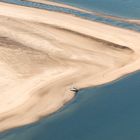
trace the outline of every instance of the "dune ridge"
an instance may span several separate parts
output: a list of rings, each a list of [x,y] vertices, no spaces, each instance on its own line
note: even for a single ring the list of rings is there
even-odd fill
[[[73,84],[80,88],[98,85],[114,80],[119,77],[139,69],[140,67],[140,50],[139,46],[140,42],[140,35],[139,33],[107,25],[101,23],[93,22],[78,18],[71,15],[37,9],[9,4],[2,3],[0,1],[0,76],[0,91],[1,89],[0,98],[0,131],[2,131],[37,121],[42,117],[54,112],[57,110],[74,97],[74,93],[69,90],[70,86]]]

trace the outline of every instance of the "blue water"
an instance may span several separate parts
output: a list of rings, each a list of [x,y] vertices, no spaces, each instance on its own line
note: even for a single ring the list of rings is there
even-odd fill
[[[84,18],[89,20],[96,21],[108,24],[112,24],[111,25],[120,27],[129,29],[134,30],[140,32],[140,25],[138,25],[130,23],[119,21],[118,21],[111,19],[99,16],[94,15],[94,14],[82,12],[75,10],[74,10],[67,8],[55,6],[39,3],[34,2],[30,2],[19,0],[1,0],[2,2],[6,2],[15,4],[25,6],[33,7],[37,8],[44,9],[52,11],[62,12],[74,15],[80,17]],[[90,6],[90,3],[89,4]]]
[[[34,124],[23,127],[0,134],[0,140],[140,140],[140,72],[137,72],[118,81],[105,85],[93,88],[85,89],[86,90],[81,90],[73,101],[67,105],[62,109],[56,113]]]
[[[92,11],[96,11],[112,15],[123,17],[136,19],[140,19],[140,0],[52,0],[55,1],[71,5],[77,7],[78,7]]]

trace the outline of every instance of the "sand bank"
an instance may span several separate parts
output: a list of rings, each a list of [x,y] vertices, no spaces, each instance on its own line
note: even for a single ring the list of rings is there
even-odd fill
[[[69,89],[72,84],[74,84],[80,88],[102,84],[113,80],[123,75],[134,71],[140,68],[140,34],[136,32],[114,27],[107,25],[78,18],[73,16],[60,13],[47,11],[26,7],[0,3],[0,92],[1,90],[0,99],[0,131],[30,123],[36,121],[42,117],[54,112],[64,105],[68,101],[73,98],[74,94]]]
[[[55,6],[67,8],[69,9],[78,11],[84,13],[82,12],[87,13],[97,16],[104,18],[111,19],[114,21],[126,22],[127,23],[138,25],[140,25],[140,20],[136,19],[131,19],[120,17],[115,16],[106,14],[101,12],[97,12],[93,10],[91,11],[86,10],[72,6],[64,4],[51,1],[47,0],[22,0],[25,1],[40,3],[50,5]]]
[[[64,4],[51,1],[47,0],[23,0],[26,1],[34,2],[41,3],[49,5],[51,5],[55,6],[68,8],[73,10],[77,10],[82,12],[91,13],[91,12],[83,9],[72,6]]]

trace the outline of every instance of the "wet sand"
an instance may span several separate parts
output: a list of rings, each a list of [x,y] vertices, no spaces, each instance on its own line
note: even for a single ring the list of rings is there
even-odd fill
[[[140,42],[140,34],[136,32],[106,25],[101,23],[93,22],[62,13],[53,12],[32,8],[14,5],[10,4],[0,3],[0,79],[0,88],[1,92],[0,97],[0,131],[3,131],[7,129],[24,125],[36,121],[42,117],[54,112],[64,105],[67,102],[74,97],[74,93],[69,90],[72,84],[76,85],[78,88],[82,88],[102,84],[114,80],[119,77],[139,69],[140,67],[140,50],[139,46]]]

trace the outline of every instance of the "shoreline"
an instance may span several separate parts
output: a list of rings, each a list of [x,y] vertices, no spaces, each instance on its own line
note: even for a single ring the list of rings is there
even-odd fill
[[[83,9],[72,6],[60,3],[52,1],[46,0],[48,1],[44,0],[23,0],[26,2],[32,2],[44,4],[55,6],[68,8],[73,10],[77,10],[83,12],[91,13],[91,12]]]
[[[29,125],[34,125],[35,123],[39,123],[37,122],[44,120],[42,119],[47,119],[48,117],[52,117],[51,116],[56,114],[57,113],[58,113],[64,109],[66,105],[72,104],[70,103],[73,102],[73,99],[74,101],[77,95],[80,90],[84,90],[92,88],[94,88],[98,87],[98,89],[101,85],[101,87],[104,86],[109,85],[107,84],[112,84],[118,81],[124,79],[122,78],[127,78],[127,76],[131,76],[132,75],[140,72],[140,70],[135,70],[137,71],[134,71],[120,77],[117,77],[119,78],[112,81],[109,81],[109,82],[94,86],[95,87],[92,86],[79,89],[79,91],[75,94],[74,95],[70,100],[65,103],[62,107],[55,111],[50,114],[46,115],[48,116],[45,115],[43,116],[38,120],[34,122],[27,124],[15,127],[1,131],[0,132],[0,133],[4,133],[2,134],[7,135],[7,133],[8,133],[12,130],[19,129],[17,128],[25,127]]]
[[[25,1],[34,2],[38,3],[47,4],[55,6],[68,8],[74,10],[80,11],[86,13],[94,14],[96,16],[102,16],[100,17],[112,19],[116,21],[120,21],[134,24],[139,25],[140,25],[140,20],[138,19],[131,19],[124,17],[117,16],[113,15],[106,14],[101,12],[97,12],[93,10],[94,11],[88,11],[87,9],[83,9],[78,7],[70,6],[72,5],[67,5],[63,3],[51,1],[47,0],[48,1],[44,0],[23,0]]]
[[[0,118],[1,122],[0,131],[2,131],[34,122],[38,120],[43,116],[54,112],[60,108],[74,97],[74,93],[69,92],[69,88],[73,83],[80,88],[102,84],[116,79],[128,73],[130,73],[140,68],[140,50],[139,46],[140,40],[140,34],[136,32],[107,25],[100,23],[88,21],[80,18],[74,17],[70,15],[27,7],[13,5],[4,3],[0,3],[0,27],[1,31],[0,36],[0,56],[1,54],[0,63],[1,70],[0,72],[2,84],[0,86],[3,95],[0,96],[0,107]],[[8,78],[4,80],[6,75]],[[7,91],[5,88],[5,84],[6,85]],[[90,35],[93,38],[89,38]]]
[[[67,5],[54,2],[46,1],[42,0],[40,3],[38,0],[23,0],[23,2],[29,2],[30,4],[28,5],[27,5],[23,3],[22,4],[22,5],[19,4],[21,3],[11,2],[3,2],[6,3],[22,6],[25,7],[37,8],[38,9],[47,10],[56,12],[60,13],[64,14],[62,13],[66,14],[81,18],[87,20],[95,22],[99,23],[98,22],[111,26],[115,27],[122,28],[133,31],[140,32],[140,28],[139,30],[140,24],[140,20],[138,19],[129,19],[121,17],[113,16],[114,15],[109,15],[93,11],[89,12],[91,11],[83,11],[83,9],[75,8],[77,7],[67,6]],[[80,12],[84,14],[88,14],[96,17],[93,18],[93,19],[85,17],[80,16],[75,13],[69,13],[68,11],[58,10],[60,8],[64,8],[75,11],[76,12]],[[43,4],[47,6],[55,6],[59,8],[56,10],[57,9],[43,8],[39,6],[31,5],[30,1],[31,2],[35,4]],[[125,26],[123,27],[119,25],[124,23],[125,24],[131,24],[131,28],[125,27]],[[106,21],[108,19],[113,21],[110,22],[106,22]],[[97,17],[102,18],[102,20],[98,20]],[[138,26],[137,28],[139,29],[133,28],[133,26]],[[111,22],[117,22],[119,22],[115,24]]]

